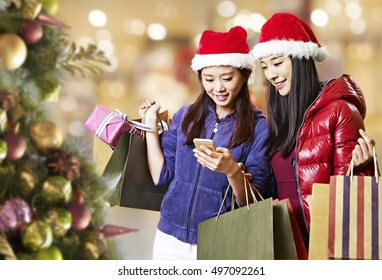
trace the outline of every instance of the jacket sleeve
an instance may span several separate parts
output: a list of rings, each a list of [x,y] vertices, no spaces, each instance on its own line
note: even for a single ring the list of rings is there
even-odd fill
[[[163,154],[164,158],[164,163],[161,172],[159,180],[156,186],[168,185],[172,180],[174,176],[175,170],[175,158],[177,146],[177,132],[181,125],[181,110],[179,110],[174,116],[169,126],[169,129],[162,134],[160,140]]]
[[[340,100],[337,105],[338,109],[336,115],[337,121],[334,129],[333,138],[333,144],[334,148],[333,153],[333,175],[342,175],[346,174],[350,164],[352,155],[352,151],[357,143],[357,139],[359,138],[359,129],[364,129],[364,125],[362,117],[357,109],[351,104],[344,101],[340,102]]]
[[[268,189],[269,175],[269,162],[267,154],[268,148],[268,141],[269,133],[267,124],[265,118],[259,118],[256,120],[255,131],[255,135],[249,153],[245,162],[244,163],[247,172],[251,173],[252,175],[251,185],[257,188],[260,193],[265,197],[270,196],[270,190]]]

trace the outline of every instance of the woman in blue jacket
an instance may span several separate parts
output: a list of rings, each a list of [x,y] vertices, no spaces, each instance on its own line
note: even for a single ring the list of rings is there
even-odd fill
[[[146,134],[149,167],[153,180],[158,186],[169,183],[169,188],[162,202],[157,232],[154,243],[153,259],[196,259],[197,230],[199,223],[217,215],[225,192],[230,183],[238,205],[246,205],[243,173],[238,163],[244,163],[247,172],[252,174],[251,184],[266,196],[268,175],[268,159],[266,155],[268,136],[268,130],[264,114],[252,105],[247,84],[254,62],[250,54],[246,40],[247,32],[238,25],[227,32],[216,32],[209,30],[203,32],[197,52],[192,61],[192,68],[198,75],[202,90],[196,101],[192,104],[183,107],[175,113],[169,128],[159,139],[157,130],[158,116],[160,105],[156,100],[148,100],[139,107],[140,116],[145,116],[145,123],[154,130]],[[204,146],[196,149],[193,144],[193,138],[208,138],[213,139],[216,150],[211,150]],[[230,210],[230,201],[226,199],[223,212]]]

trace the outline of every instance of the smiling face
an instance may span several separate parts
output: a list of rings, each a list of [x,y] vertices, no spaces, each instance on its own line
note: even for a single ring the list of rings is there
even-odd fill
[[[266,57],[260,59],[260,63],[263,70],[266,78],[269,82],[275,86],[280,95],[285,96],[289,94],[291,88],[292,70],[292,63],[290,57],[286,56],[278,55]]]
[[[242,87],[244,82],[246,82],[240,70],[236,68],[229,66],[213,66],[209,67],[203,68],[201,72],[202,84],[206,92],[216,104],[216,111],[220,117],[233,112],[235,107],[236,99]]]

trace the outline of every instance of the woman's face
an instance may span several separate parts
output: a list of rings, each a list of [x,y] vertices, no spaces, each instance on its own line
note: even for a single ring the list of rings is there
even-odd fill
[[[291,60],[289,56],[273,55],[274,56],[265,57],[260,59],[260,63],[263,70],[266,78],[269,82],[275,86],[280,95],[285,96],[289,94],[291,88],[292,70],[292,64]]]
[[[244,82],[246,82],[243,77],[240,70],[236,68],[228,66],[214,66],[210,67],[203,68],[201,72],[202,84],[204,88],[207,93],[215,103],[217,108],[223,109],[227,113],[231,113],[235,107],[236,99],[242,87]]]

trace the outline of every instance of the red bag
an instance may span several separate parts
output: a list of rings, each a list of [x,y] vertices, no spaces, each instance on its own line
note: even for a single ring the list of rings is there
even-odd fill
[[[274,202],[285,201],[287,205],[291,224],[296,249],[297,253],[297,256],[299,260],[307,260],[308,258],[308,254],[303,240],[302,237],[294,212],[290,202],[289,198],[288,198],[280,200],[276,199],[275,198]]]

